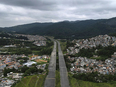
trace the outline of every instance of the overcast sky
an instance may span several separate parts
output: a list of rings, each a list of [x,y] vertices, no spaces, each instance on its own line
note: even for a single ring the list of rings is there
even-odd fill
[[[116,1],[114,0],[0,0],[0,27],[4,27],[17,25],[30,23],[37,22],[56,22],[66,20],[72,21],[79,20],[94,19],[98,19],[103,18],[101,19],[115,17],[116,15]]]

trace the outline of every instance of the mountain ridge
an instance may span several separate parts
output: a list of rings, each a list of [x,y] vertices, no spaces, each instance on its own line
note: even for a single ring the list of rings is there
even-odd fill
[[[74,21],[63,21],[54,23],[50,22],[44,23],[36,23],[38,22],[34,23],[21,25],[10,27],[0,28],[0,31],[4,31],[9,32],[15,31],[19,33],[30,34],[37,34],[41,35],[54,36],[56,38],[61,38],[65,39],[64,38],[68,39],[73,38],[79,39],[80,38],[87,38],[101,34],[107,34],[116,32],[116,17],[112,17],[114,18],[106,19],[100,19],[94,20],[92,19],[88,20],[84,20],[78,21],[80,20]]]

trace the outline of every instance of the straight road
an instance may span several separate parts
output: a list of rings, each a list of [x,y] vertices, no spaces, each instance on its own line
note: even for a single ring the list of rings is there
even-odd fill
[[[48,66],[49,71],[44,84],[44,87],[55,87],[55,78],[56,64],[56,42],[54,40],[54,46],[53,50],[51,54],[51,58],[49,64],[49,68]]]
[[[63,54],[61,50],[60,43],[58,41],[58,50],[59,62],[60,76],[60,81],[61,87],[70,87],[69,84],[68,75],[66,66]],[[52,87],[52,86],[51,85],[51,87]]]

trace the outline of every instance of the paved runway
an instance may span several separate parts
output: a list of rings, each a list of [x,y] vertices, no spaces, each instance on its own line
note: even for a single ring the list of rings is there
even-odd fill
[[[55,87],[55,78],[56,64],[56,42],[54,40],[54,46],[53,50],[51,54],[51,59],[50,60],[48,69],[49,71],[44,84],[44,87]]]
[[[58,50],[59,62],[60,76],[60,81],[61,87],[70,87],[69,84],[68,75],[66,66],[63,54],[61,50],[60,43],[58,41]]]

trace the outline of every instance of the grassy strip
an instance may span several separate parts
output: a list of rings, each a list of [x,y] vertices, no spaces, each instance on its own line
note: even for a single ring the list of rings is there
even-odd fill
[[[55,80],[56,86],[54,87],[61,87],[60,82],[60,75],[59,68],[59,64],[58,51],[58,46],[57,44],[56,55],[56,71],[55,75],[56,81]]]
[[[60,82],[60,74],[58,70],[56,70],[56,82],[55,80],[56,84],[56,87],[61,87]]]
[[[46,75],[35,75],[31,76],[28,76],[24,78],[22,78],[22,80],[18,83],[17,83],[15,87],[43,87],[44,86],[44,82]],[[37,80],[37,85],[36,83]],[[38,79],[38,77],[39,77],[39,78]]]
[[[37,85],[34,87],[44,87],[44,83],[46,76],[47,75],[40,75],[38,79]]]
[[[37,83],[39,79],[37,79],[34,87],[38,86],[37,85]],[[40,76],[36,77],[39,78],[39,77]]]
[[[59,40],[61,48],[63,52],[63,54],[67,53],[66,48],[66,46],[67,42],[65,40],[61,40],[60,42]]]
[[[32,77],[28,84],[28,87],[34,87],[36,83],[37,77],[36,75]]]
[[[18,83],[17,83],[15,87],[27,87],[27,85],[32,77],[33,76],[29,76],[25,78],[21,78],[23,79]]]
[[[71,74],[69,74],[69,78],[70,86],[73,87],[116,87],[116,82],[108,83],[97,83],[86,81],[78,80],[74,78],[73,78]]]

